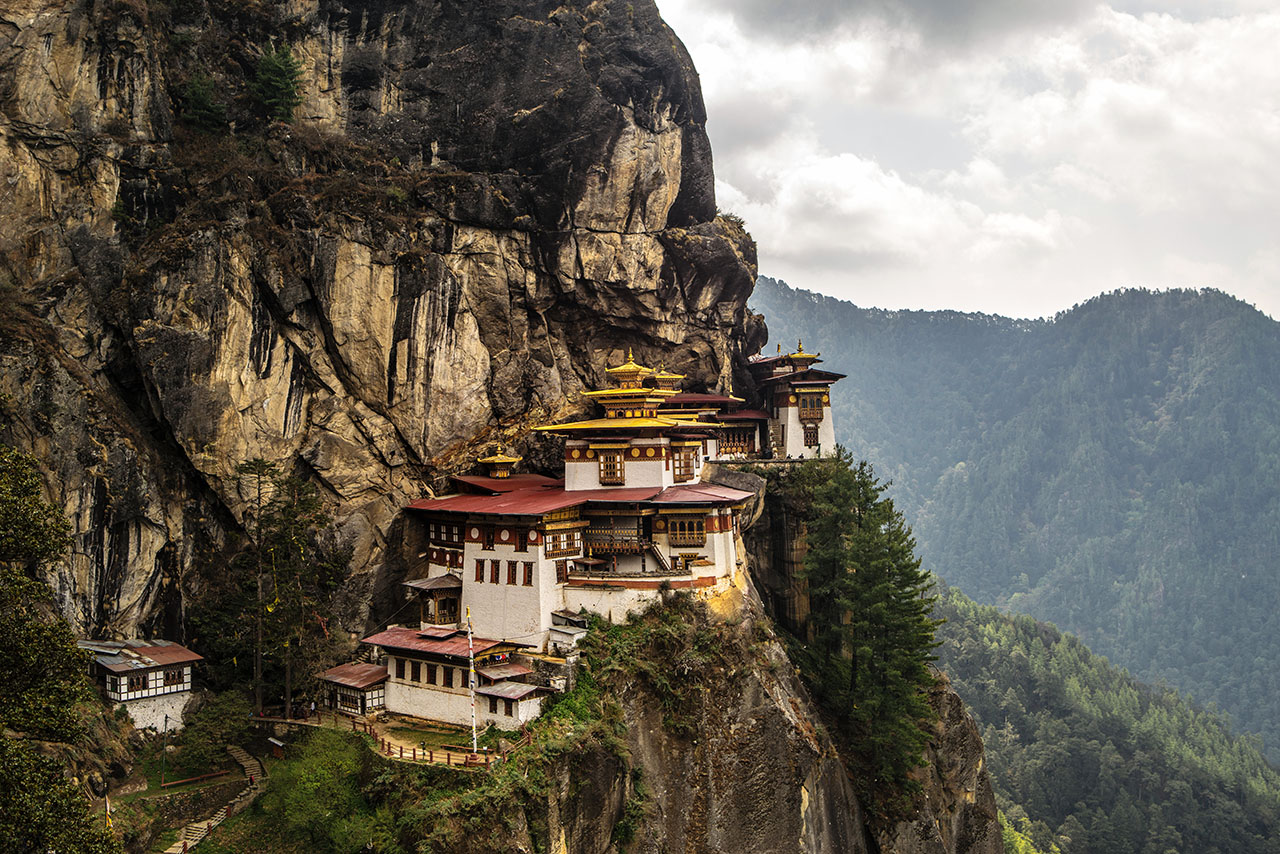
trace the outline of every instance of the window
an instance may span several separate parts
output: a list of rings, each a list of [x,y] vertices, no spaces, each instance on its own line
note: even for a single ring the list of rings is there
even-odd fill
[[[144,691],[147,687],[147,674],[140,674],[134,675],[132,674],[128,676],[128,692]]]
[[[515,561],[508,561],[507,572],[507,585],[515,585],[517,582],[517,571],[518,563]]]
[[[501,561],[497,560],[490,560],[490,583],[497,584],[499,583],[499,578]]]
[[[493,527],[490,526],[483,529],[483,539],[482,550],[494,550],[495,532]]]
[[[818,446],[819,442],[818,437],[819,430],[817,424],[804,424],[804,447],[813,447]]]
[[[568,560],[558,560],[555,562],[556,574],[556,579],[557,583],[565,583],[568,579]]]
[[[497,707],[498,701],[498,697],[489,697],[489,712],[492,714],[497,714],[498,709]]]
[[[528,549],[528,532],[524,529],[517,529],[515,532],[515,543],[514,550],[517,552],[526,552]]]
[[[437,665],[433,664],[426,664],[426,682],[433,685],[436,684],[436,675]]]
[[[682,447],[675,450],[673,473],[675,482],[686,482],[693,478],[696,461],[697,448],[691,447]]]
[[[442,686],[448,688],[453,688],[453,668],[446,666],[442,666]]]
[[[564,532],[556,532],[548,534],[546,554],[551,557],[576,554],[580,549],[580,531],[566,531]]]
[[[621,484],[625,483],[621,450],[601,450],[599,454],[599,481],[603,484]]]
[[[525,561],[523,564],[524,573],[523,578],[523,586],[533,586],[533,575],[534,563]]]
[[[401,658],[397,658],[395,661],[395,668],[396,678],[400,680],[405,680],[405,660]]]
[[[672,545],[681,546],[696,546],[706,544],[705,517],[695,517],[683,518],[675,517],[669,523],[669,539]]]
[[[811,419],[814,420],[821,420],[823,415],[823,403],[821,393],[801,393],[799,400],[799,417],[803,420]]]
[[[414,682],[421,682],[421,666],[419,662],[415,661],[411,663],[411,671],[410,680]]]
[[[513,701],[509,699],[504,699],[504,715],[509,716],[513,716]]]
[[[479,583],[484,581],[485,559],[476,559],[475,577],[475,581]]]
[[[184,668],[166,669],[163,674],[163,684],[166,686],[180,685],[184,680]]]
[[[359,709],[359,704],[357,695],[344,691],[340,691],[338,695],[338,702],[341,709],[358,713]]]

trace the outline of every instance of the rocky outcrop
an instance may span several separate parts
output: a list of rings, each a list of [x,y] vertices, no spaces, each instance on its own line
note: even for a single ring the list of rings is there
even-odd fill
[[[688,374],[694,385],[727,390],[763,331],[744,306],[754,278],[754,246],[739,226],[717,218],[698,79],[684,50],[649,2],[473,3],[414,0],[309,0],[256,4],[193,0],[153,8],[124,0],[21,0],[0,12],[0,191],[7,214],[0,226],[0,286],[12,307],[0,321],[1,438],[33,451],[45,464],[50,497],[66,508],[76,533],[72,554],[48,578],[72,624],[90,634],[181,634],[183,606],[236,545],[247,500],[234,467],[259,456],[320,482],[354,546],[349,629],[360,630],[368,602],[385,584],[397,510],[489,443],[512,443],[534,461],[557,455],[527,437],[530,420],[575,411],[575,395],[631,346],[639,357]],[[267,124],[255,110],[251,84],[258,55],[287,44],[302,63],[296,124]],[[196,80],[208,81],[230,124],[210,134],[188,122]]]

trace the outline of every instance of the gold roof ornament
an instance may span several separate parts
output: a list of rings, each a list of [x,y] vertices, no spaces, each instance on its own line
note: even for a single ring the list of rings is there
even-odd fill
[[[523,460],[523,456],[511,456],[499,452],[491,456],[479,458],[476,461],[483,464],[502,464],[513,465]]]
[[[489,476],[497,479],[508,478],[514,465],[523,460],[521,456],[508,455],[500,451],[490,456],[478,458],[477,462],[489,467]]]
[[[606,374],[621,388],[638,388],[642,380],[655,372],[652,370],[635,362],[632,349],[628,347],[627,361],[621,365],[606,369]]]
[[[677,390],[680,383],[686,376],[667,371],[664,366],[660,366],[652,376],[655,382],[657,388],[667,390]]]
[[[793,356],[805,358],[817,358],[818,354],[809,354],[804,351],[802,340],[797,340],[797,349],[795,353],[791,354]]]

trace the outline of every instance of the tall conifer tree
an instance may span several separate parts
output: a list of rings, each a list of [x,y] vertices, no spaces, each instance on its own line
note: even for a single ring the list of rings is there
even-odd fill
[[[817,691],[836,714],[859,758],[876,779],[905,786],[910,769],[920,764],[932,716],[926,693],[933,680],[930,670],[937,621],[932,618],[932,580],[914,554],[915,543],[904,520],[867,462],[856,463],[842,447],[833,456],[803,463],[795,474],[798,497],[805,506],[807,550],[804,573],[809,586],[812,652],[819,675]]]

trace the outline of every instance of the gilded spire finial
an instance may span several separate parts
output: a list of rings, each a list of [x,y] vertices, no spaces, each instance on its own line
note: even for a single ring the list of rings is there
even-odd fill
[[[634,358],[632,349],[630,346],[628,349],[628,362],[634,362]]]
[[[804,351],[802,340],[798,339],[797,348],[797,353],[803,353]]]
[[[780,356],[781,352],[781,345],[779,342],[777,345],[777,352]]]

